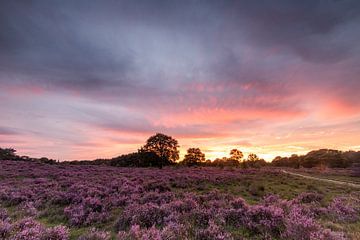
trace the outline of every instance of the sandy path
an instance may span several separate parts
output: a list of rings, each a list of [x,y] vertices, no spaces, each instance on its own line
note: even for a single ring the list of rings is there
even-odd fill
[[[335,180],[321,178],[309,176],[296,173],[291,172],[284,170],[280,170],[284,173],[289,174],[295,176],[297,176],[309,179],[321,181],[331,183],[342,185],[344,185],[356,188],[360,188],[360,184],[358,184],[346,182]]]

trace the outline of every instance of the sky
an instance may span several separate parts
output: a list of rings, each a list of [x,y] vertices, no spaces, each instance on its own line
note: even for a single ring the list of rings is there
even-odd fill
[[[360,150],[360,0],[334,0],[270,1],[160,0],[96,1],[48,0],[18,1],[0,1],[0,147],[13,147],[22,155],[37,157],[44,156],[61,160],[88,159],[111,157],[135,151],[152,135],[158,132],[173,136],[179,141],[182,156],[188,147],[199,147],[209,159],[226,156],[233,147],[247,154],[253,152],[268,161],[278,155],[287,156],[293,153],[302,154],[315,149],[325,148]]]

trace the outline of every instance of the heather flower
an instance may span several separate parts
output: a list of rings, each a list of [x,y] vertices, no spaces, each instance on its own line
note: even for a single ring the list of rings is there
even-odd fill
[[[354,222],[358,220],[359,218],[359,211],[353,206],[351,202],[347,201],[345,198],[341,197],[336,197],[338,198],[334,198],[330,205],[329,205],[327,209],[330,216],[336,220],[344,222]]]
[[[81,236],[80,236],[78,240],[110,240],[111,236],[109,232],[107,232],[95,229],[96,228],[91,228],[90,231],[85,234]]]
[[[32,217],[36,217],[38,214],[38,210],[35,208],[34,203],[35,202],[23,202],[19,207],[22,212],[25,213],[26,216]]]
[[[168,207],[170,211],[174,211],[180,213],[184,213],[189,212],[198,207],[198,205],[195,200],[188,198],[186,198],[182,200],[176,200],[169,203],[169,204],[165,206]]]
[[[190,212],[189,217],[192,221],[195,227],[201,228],[205,228],[207,227],[210,220],[214,217],[210,211],[211,210],[205,209],[197,208]]]
[[[124,230],[131,225],[138,225],[142,227],[146,227],[148,228],[154,225],[163,225],[166,217],[169,216],[169,212],[167,212],[165,208],[160,207],[157,205],[151,203],[147,203],[143,205],[134,204],[127,207],[122,214],[118,220],[116,225],[118,230]]]
[[[279,236],[284,227],[284,212],[281,208],[274,206],[269,206],[257,205],[255,206],[251,206],[247,212],[247,216],[249,221],[246,225],[247,227],[256,232],[265,234],[265,232],[275,236]]]
[[[37,240],[41,239],[44,233],[45,229],[41,224],[30,218],[26,218],[21,220],[15,224],[14,228],[16,231],[15,235],[11,239],[18,240]]]
[[[246,209],[248,207],[245,200],[242,198],[239,197],[235,199],[230,202],[231,206],[235,209]]]
[[[145,193],[144,196],[138,201],[142,204],[147,203],[152,203],[160,205],[167,203],[169,203],[174,197],[174,195],[170,192],[161,193],[152,191],[152,192]]]
[[[297,203],[308,203],[319,202],[323,199],[323,195],[322,195],[318,193],[310,192],[304,192],[300,194],[293,200]]]
[[[64,213],[68,218],[71,224],[76,226],[81,225],[89,225],[93,223],[99,222],[103,222],[107,220],[109,216],[105,206],[103,205],[99,199],[90,197],[86,197],[80,204],[72,205],[69,206],[64,209]]]
[[[43,234],[41,238],[41,240],[68,240],[69,238],[69,230],[67,227],[63,226],[59,225],[61,226],[57,226],[46,229]]]
[[[0,220],[7,220],[9,217],[8,213],[6,209],[0,208]]]
[[[161,233],[162,232],[153,226],[150,228],[146,229],[140,229],[142,228],[138,225],[133,225],[128,233],[122,231],[118,233],[118,240],[162,240]]]
[[[345,240],[347,239],[344,234],[345,233],[339,232],[334,232],[329,229],[321,229],[320,231],[314,232],[310,234],[310,239],[313,240]]]
[[[229,209],[223,210],[223,216],[226,224],[230,226],[237,227],[243,226],[249,222],[249,219],[247,213],[247,209],[243,209],[239,208],[241,209]]]
[[[161,234],[162,239],[171,240],[179,240],[188,239],[188,234],[185,225],[173,222],[170,222],[162,229]]]
[[[12,227],[11,223],[6,220],[0,220],[0,239],[5,239],[9,236],[12,229]]]
[[[205,229],[197,229],[195,235],[196,240],[228,240],[232,239],[231,235],[222,229],[212,221],[209,221],[208,227]]]
[[[306,213],[299,205],[293,205],[288,215],[285,220],[285,224],[286,228],[284,234],[283,232],[283,237],[287,239],[298,240],[307,240],[312,239],[311,236],[313,236],[318,233],[321,229],[319,225],[311,215],[307,214]]]

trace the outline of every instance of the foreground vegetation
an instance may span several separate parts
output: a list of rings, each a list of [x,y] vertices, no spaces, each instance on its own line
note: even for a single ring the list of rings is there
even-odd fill
[[[136,168],[122,168],[103,166],[46,164],[33,162],[17,161],[1,161],[0,176],[0,235],[2,239],[163,239],[359,239],[360,233],[359,211],[360,199],[358,189],[310,180],[285,174],[277,169],[254,169],[194,167]]]

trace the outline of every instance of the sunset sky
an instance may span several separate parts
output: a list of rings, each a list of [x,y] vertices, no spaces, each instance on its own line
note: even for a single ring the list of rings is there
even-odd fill
[[[260,1],[176,0],[82,1],[0,1],[0,147],[14,147],[20,155],[43,156],[63,160],[104,158],[132,152],[141,146],[151,134],[159,132],[173,136],[179,141],[182,155],[188,147],[200,147],[209,159],[226,156],[232,148],[238,148],[246,154],[253,152],[268,160],[280,155],[301,154],[314,149],[327,148],[360,150],[360,0]]]

